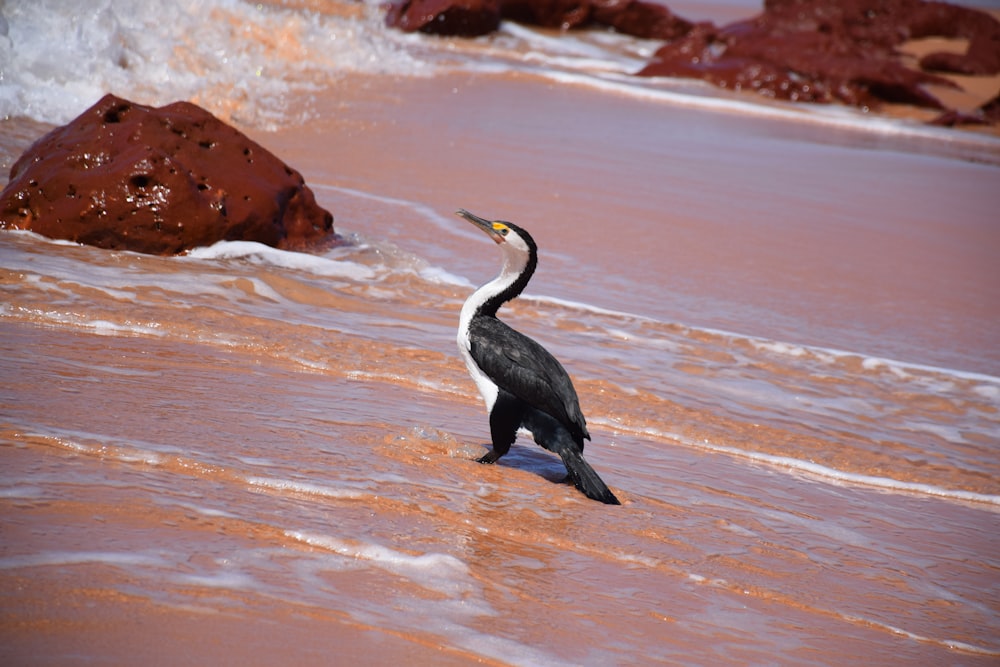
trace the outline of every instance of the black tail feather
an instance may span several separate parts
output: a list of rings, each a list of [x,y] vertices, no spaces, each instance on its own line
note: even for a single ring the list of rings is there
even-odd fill
[[[586,496],[594,500],[613,505],[622,504],[606,485],[596,472],[583,457],[582,453],[571,448],[563,448],[559,453],[562,460],[568,471],[570,480]]]
[[[522,425],[532,432],[534,440],[542,447],[559,455],[568,471],[570,479],[578,490],[590,498],[607,504],[620,505],[619,501],[582,456],[583,440],[577,441],[563,425],[546,413],[530,407],[524,412]]]

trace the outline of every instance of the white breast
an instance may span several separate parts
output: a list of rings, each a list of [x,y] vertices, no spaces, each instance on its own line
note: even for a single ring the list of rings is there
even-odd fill
[[[471,342],[469,338],[469,326],[477,304],[471,303],[471,299],[462,308],[457,337],[457,342],[460,353],[465,362],[468,370],[485,402],[488,412],[492,411],[498,396],[499,388],[486,374],[481,371],[471,355]]]

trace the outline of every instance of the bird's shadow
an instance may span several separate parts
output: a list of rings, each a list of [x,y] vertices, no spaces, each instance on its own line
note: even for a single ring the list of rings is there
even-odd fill
[[[510,467],[532,472],[553,483],[568,483],[568,475],[565,467],[561,460],[555,455],[536,447],[519,446],[515,443],[506,455],[492,465]],[[492,445],[486,444],[484,454],[491,449]]]

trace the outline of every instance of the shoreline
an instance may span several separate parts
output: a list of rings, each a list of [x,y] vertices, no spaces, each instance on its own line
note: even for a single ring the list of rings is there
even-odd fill
[[[998,496],[996,382],[878,361],[961,359],[950,368],[997,367],[988,308],[997,242],[989,204],[997,168],[944,156],[934,141],[884,138],[778,120],[671,107],[538,78],[465,73],[431,80],[353,77],[317,96],[311,124],[250,135],[301,173],[355,244],[299,264],[220,250],[181,260],[0,238],[12,311],[0,320],[11,409],[2,439],[2,503],[10,531],[0,579],[11,592],[3,619],[10,653],[59,660],[69,654],[129,665],[149,650],[165,661],[196,657],[323,664],[334,654],[378,662],[522,664],[921,662],[991,665],[1000,649],[989,593],[997,505],[932,495],[940,487]],[[458,207],[526,224],[543,253],[528,295],[501,312],[511,325],[544,343],[571,373],[594,436],[586,455],[624,504],[612,513],[563,484],[560,461],[523,437],[495,467],[476,464],[489,438],[489,422],[454,345],[458,311],[469,290],[496,274],[496,248],[452,214]],[[828,359],[845,348],[873,355]]]

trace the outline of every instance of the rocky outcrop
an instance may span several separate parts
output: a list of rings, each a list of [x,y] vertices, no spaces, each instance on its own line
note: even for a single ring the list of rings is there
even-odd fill
[[[387,24],[408,32],[419,31],[441,35],[476,36],[495,31],[501,19],[552,28],[570,29],[594,25],[610,27],[622,33],[644,38],[670,40],[686,34],[692,27],[691,23],[674,15],[666,6],[643,0],[397,0],[389,5],[386,18]]]
[[[407,32],[421,31],[432,34],[472,37],[490,33],[497,29],[501,20],[499,0],[400,0],[389,5],[386,17],[387,24]]]
[[[695,27],[693,23],[674,14],[665,5],[637,0],[592,0],[592,20],[597,24],[610,27],[621,33],[645,39],[670,40],[678,39],[689,33]]]
[[[918,0],[845,0],[834,3],[823,0],[767,0],[762,15],[720,28],[703,23],[684,37],[660,48],[649,65],[638,73],[644,76],[675,76],[700,78],[724,88],[756,91],[774,98],[814,102],[839,102],[864,107],[876,107],[883,103],[902,103],[931,108],[942,108],[940,102],[923,88],[927,84],[955,86],[948,80],[929,72],[908,68],[895,48],[908,39],[933,36],[968,38],[970,47],[965,54],[930,54],[919,61],[923,70],[970,73],[995,73],[1000,70],[1000,23],[984,12],[944,3]]]
[[[248,240],[288,249],[299,249],[333,236],[333,215],[319,206],[301,175],[258,144],[194,104],[179,102],[156,109],[108,95],[73,121],[41,138],[14,164],[7,187],[0,194],[0,228],[30,230],[45,236],[102,247],[154,254],[173,254],[222,240]]]
[[[1000,74],[1000,22],[985,12],[962,6],[919,0],[766,0],[761,15],[720,27],[707,22],[695,24],[673,14],[665,5],[643,0],[396,0],[388,6],[387,23],[403,30],[474,37],[494,31],[502,19],[550,28],[570,29],[601,25],[637,37],[667,41],[637,75],[699,78],[726,89],[756,92],[775,99],[823,103],[839,102],[864,108],[877,108],[884,103],[897,103],[947,111],[926,86],[956,87],[952,81],[937,74]],[[921,58],[919,64],[906,62],[896,48],[907,40],[934,36],[969,40],[966,53],[931,53]],[[994,113],[990,108],[967,115],[953,111],[941,114],[939,124],[991,123]]]

